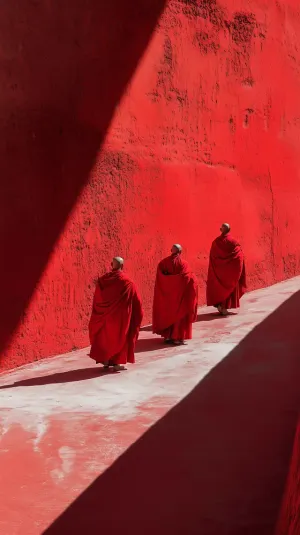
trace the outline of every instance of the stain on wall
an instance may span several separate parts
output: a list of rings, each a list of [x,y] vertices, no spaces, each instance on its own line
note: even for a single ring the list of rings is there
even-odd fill
[[[77,2],[73,9],[63,14],[58,2],[17,3],[5,8],[10,16],[2,18],[2,95],[1,128],[4,145],[2,163],[2,190],[3,273],[6,319],[2,325],[2,369],[88,345],[87,327],[93,290],[93,279],[107,268],[113,255],[122,255],[126,260],[126,269],[140,287],[146,313],[145,322],[150,321],[154,279],[157,262],[168,253],[172,242],[181,242],[186,256],[199,278],[200,299],[203,304],[209,249],[222,220],[230,221],[235,235],[241,240],[247,258],[248,280],[250,289],[264,286],[300,273],[300,259],[298,242],[300,187],[299,165],[300,91],[300,15],[296,0],[269,2],[265,0],[171,0],[166,3],[156,1],[134,9],[134,18],[117,2],[110,8],[105,2]],[[29,16],[33,17],[39,29],[42,46],[36,46]]]

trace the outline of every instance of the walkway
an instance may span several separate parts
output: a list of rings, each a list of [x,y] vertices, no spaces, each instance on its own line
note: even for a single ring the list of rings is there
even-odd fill
[[[181,348],[164,347],[150,332],[143,331],[137,349],[137,364],[121,374],[102,373],[82,350],[36,363],[0,376],[0,426],[2,433],[0,448],[0,533],[6,535],[70,534],[195,535],[273,535],[286,480],[295,433],[300,397],[300,319],[300,276],[267,289],[256,291],[244,297],[241,312],[227,318],[217,317],[211,309],[201,309],[192,342]]]

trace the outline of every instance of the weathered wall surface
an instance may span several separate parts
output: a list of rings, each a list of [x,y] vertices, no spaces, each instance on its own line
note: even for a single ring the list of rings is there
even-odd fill
[[[87,326],[95,276],[106,269],[113,254],[126,257],[128,271],[139,286],[149,322],[156,264],[169,250],[172,242],[182,242],[187,258],[199,277],[201,298],[203,302],[209,248],[222,220],[231,222],[235,235],[241,239],[247,258],[249,288],[264,286],[300,272],[300,253],[298,244],[300,185],[300,15],[296,0],[270,2],[266,0],[184,0],[131,2],[109,2],[76,0],[72,7],[62,6],[60,1],[23,2],[17,0],[1,8],[1,108],[0,112],[1,144],[1,229],[3,318],[0,329],[3,369],[88,344]]]

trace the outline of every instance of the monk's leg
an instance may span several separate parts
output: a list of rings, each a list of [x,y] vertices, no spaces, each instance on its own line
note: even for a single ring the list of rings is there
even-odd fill
[[[184,341],[192,338],[192,324],[189,319],[189,318],[188,314],[186,316],[177,322],[173,325],[172,334],[172,338],[174,341],[174,345],[179,345],[184,344]]]
[[[239,303],[239,287],[237,284],[237,286],[227,299],[221,304],[221,312],[219,312],[223,315],[228,315],[228,309],[235,309],[239,308],[240,304]]]
[[[173,345],[175,344],[174,333],[174,327],[176,331],[176,324],[175,324],[173,325],[161,332],[161,337],[162,335],[165,344]],[[176,336],[176,332],[175,333]]]
[[[124,366],[127,362],[134,363],[134,348],[133,346],[128,339],[127,339],[125,344],[121,351],[112,357],[110,361],[112,364],[113,368],[115,372],[122,371],[128,369]]]
[[[100,357],[99,358],[99,353],[97,352],[95,347],[92,347],[91,350],[90,356],[95,360],[97,364],[102,364],[103,368],[101,369],[108,371],[111,366],[115,371],[120,371],[126,369],[122,364],[125,364],[127,361],[127,356],[128,348],[126,343],[125,346],[123,350],[109,359],[110,360],[106,360]]]
[[[121,365],[117,365],[119,364],[115,365],[114,366],[113,368],[115,372],[117,372],[127,370],[127,368],[125,366]]]
[[[122,364],[121,363],[123,360],[121,356],[122,352],[122,351],[116,355],[110,360],[110,364],[115,372],[120,371],[126,370],[126,367]]]
[[[174,326],[171,326],[160,333],[161,337],[162,336],[164,343],[169,344],[173,343],[172,335],[173,327]]]
[[[222,304],[223,303],[218,303],[214,305],[213,304],[214,308],[216,308],[221,315],[222,315],[222,309],[223,311]]]
[[[192,337],[192,324],[189,320],[188,315],[176,322],[171,326],[160,333],[164,340],[164,344],[179,345],[184,344],[184,340],[191,339]]]
[[[101,364],[103,365],[103,369],[108,370],[110,365],[111,365],[109,360],[105,360],[99,356],[99,351],[96,344],[94,344],[91,346],[91,350],[89,355],[94,361],[95,359],[96,364]]]

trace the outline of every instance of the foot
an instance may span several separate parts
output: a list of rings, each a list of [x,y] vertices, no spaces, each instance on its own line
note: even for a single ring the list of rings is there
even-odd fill
[[[223,310],[220,304],[219,306],[218,304],[217,308],[218,312],[222,315],[222,310]]]
[[[227,309],[222,309],[221,313],[223,316],[227,316],[229,313]]]
[[[105,362],[104,364],[103,362],[103,368],[104,370],[108,370],[109,368],[109,362]]]
[[[164,339],[164,343],[167,344],[172,344],[174,341],[171,339]]]
[[[113,368],[114,372],[118,372],[121,371],[126,370],[125,366],[119,365],[114,365]]]
[[[185,341],[183,340],[174,340],[174,345],[185,345]]]

